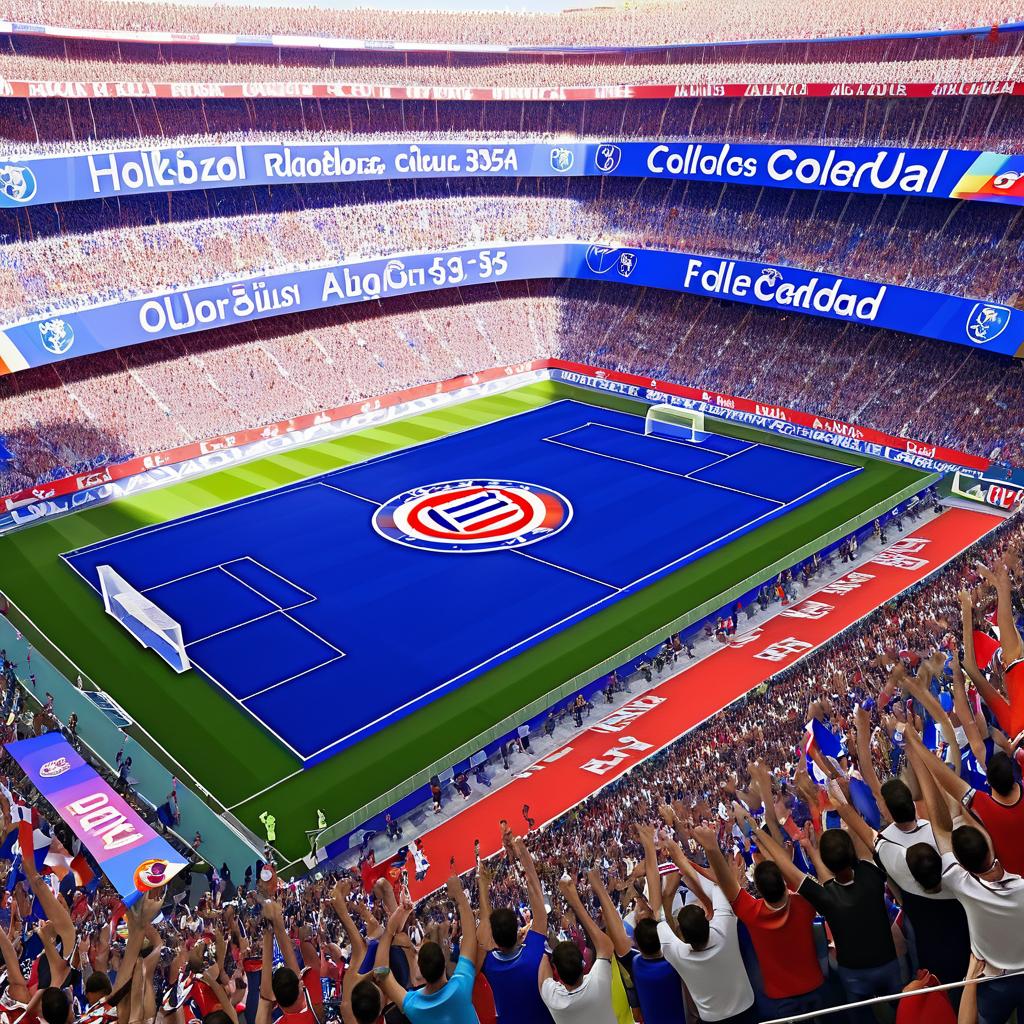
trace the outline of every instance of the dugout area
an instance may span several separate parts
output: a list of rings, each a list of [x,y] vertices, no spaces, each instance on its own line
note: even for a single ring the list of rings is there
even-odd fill
[[[278,818],[278,850],[289,859],[309,852],[304,833],[324,806],[331,822],[355,811],[540,697],[614,655],[647,634],[907,489],[925,481],[925,473],[841,451],[715,421],[712,434],[736,439],[710,459],[671,443],[628,436],[634,416],[641,432],[646,404],[551,382],[542,382],[250,463],[33,527],[0,540],[5,590],[47,636],[119,702],[177,762],[258,835],[260,811],[269,810]],[[398,475],[369,474],[357,464],[432,440],[525,414],[543,427],[537,438],[569,466],[622,465],[627,473],[652,444],[665,448],[654,461],[664,476],[663,510],[652,506],[650,496],[639,511],[633,477],[604,474],[610,504],[604,518],[618,530],[633,529],[642,541],[662,512],[691,507],[691,530],[705,528],[699,500],[675,489],[693,490],[703,473],[720,495],[724,488],[752,488],[742,530],[678,568],[672,561],[702,545],[680,543],[657,563],[666,570],[637,588],[628,585],[646,574],[630,567],[645,555],[642,542],[623,558],[578,555],[595,543],[569,550],[569,531],[524,550],[623,591],[610,603],[493,665],[486,665],[471,679],[309,768],[228,695],[194,672],[179,676],[107,617],[95,593],[62,562],[61,555],[175,521],[279,488],[291,489],[321,474],[328,480],[349,477],[344,489],[381,503],[410,481],[428,482],[421,467],[400,471],[403,458],[390,459]],[[282,582],[269,595],[261,557],[239,551],[213,558],[220,568],[191,586],[238,587],[230,581],[238,576],[278,607],[285,599],[276,590],[287,589],[289,614],[300,618],[316,605]],[[415,645],[417,630],[390,623],[390,643],[379,642],[365,653],[366,695],[349,682],[344,705],[372,704],[392,673],[410,671],[401,644]],[[307,688],[289,702],[299,722],[342,712]],[[768,441],[763,457],[779,462],[770,472],[745,471],[737,461],[759,459],[751,445]],[[822,472],[820,490],[801,482],[797,466]],[[452,556],[409,552],[380,539],[398,554],[442,561]],[[345,657],[322,658],[339,671],[352,652],[337,642]],[[459,562],[482,564],[503,554],[463,556]],[[431,602],[429,581],[418,580],[419,600]],[[271,608],[252,612],[276,621]],[[748,481],[765,479],[761,493]]]

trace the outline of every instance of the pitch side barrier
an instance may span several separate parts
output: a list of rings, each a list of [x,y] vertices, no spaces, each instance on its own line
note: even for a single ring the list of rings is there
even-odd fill
[[[131,43],[289,48],[398,52],[529,54],[657,53],[721,47],[780,46],[795,44],[841,44],[954,37],[988,37],[994,32],[1006,33],[1024,30],[1024,21],[961,28],[806,38],[751,39],[622,46],[592,45],[525,45],[379,40],[293,35],[243,35],[228,33],[199,33],[66,27],[0,20],[0,34],[38,36]]]
[[[768,405],[749,398],[712,393],[685,385],[549,358],[484,370],[443,381],[417,386],[370,400],[258,426],[127,459],[121,462],[81,469],[77,474],[17,491],[0,499],[0,534],[111,501],[201,476],[250,461],[452,405],[546,380],[608,392],[651,404],[675,404],[761,429],[906,465],[931,473],[959,473],[963,481],[1002,477],[990,459],[779,406]],[[1004,509],[1010,506],[1003,500],[987,502]],[[997,492],[1005,500],[1007,487]]]
[[[282,143],[94,150],[78,154],[0,158],[0,207],[16,207],[143,194],[274,184],[313,184],[407,179],[525,177],[618,177],[700,181],[866,194],[965,199],[1024,205],[1024,157],[974,150],[868,146],[771,145],[707,141],[601,141],[541,143],[498,140],[491,142],[381,144],[321,143],[314,145]]]
[[[1008,356],[1024,355],[1024,312],[995,302],[851,278],[793,267],[682,252],[563,241],[533,243],[495,243],[489,247],[413,253],[236,278],[190,288],[179,288],[104,304],[74,308],[0,327],[0,374],[142,343],[284,314],[458,287],[537,279],[579,279],[658,288],[918,335]]]

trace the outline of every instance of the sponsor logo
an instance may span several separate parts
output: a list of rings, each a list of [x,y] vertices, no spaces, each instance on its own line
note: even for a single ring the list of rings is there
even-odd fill
[[[165,885],[170,877],[168,873],[171,864],[165,859],[149,859],[142,862],[136,869],[134,873],[134,882],[136,889],[140,892],[147,892]]]
[[[72,347],[75,337],[73,329],[63,320],[58,317],[38,323],[38,328],[44,349],[55,355],[61,355],[67,352]]]
[[[63,774],[67,771],[71,769],[71,765],[66,757],[60,757],[43,764],[39,770],[41,778],[53,778]]]
[[[626,761],[630,760],[636,753],[645,753],[654,749],[652,744],[640,740],[631,736],[622,736],[614,747],[605,752],[602,756],[588,760],[580,765],[581,769],[595,775],[603,776],[616,769]]]
[[[561,173],[565,173],[571,170],[574,164],[574,154],[572,150],[564,147],[554,147],[550,152],[550,164],[553,170]]]
[[[1005,306],[989,303],[979,302],[974,305],[968,317],[965,330],[969,339],[976,344],[984,344],[993,340],[1004,332],[1010,321],[1011,310]]]
[[[14,165],[1,165],[0,170],[0,194],[15,203],[29,203],[34,197],[37,190],[37,180],[32,170],[28,168]]]
[[[593,273],[604,274],[618,266],[618,258],[621,251],[617,248],[598,245],[590,245],[586,251],[585,260],[588,267]]]
[[[995,176],[992,181],[993,187],[1002,191],[1013,189],[1022,176],[1024,176],[1024,172],[1016,171],[1005,171]]]
[[[109,468],[77,476],[75,480],[76,489],[81,490],[101,486],[112,481],[112,479]]]
[[[572,508],[567,499],[553,490],[522,482],[485,479],[471,479],[431,484],[401,493],[377,509],[371,521],[376,532],[390,541],[428,551],[465,554],[519,548],[553,536],[571,522]]]
[[[596,168],[600,173],[609,174],[616,170],[621,161],[622,153],[620,147],[612,144],[599,145],[595,157],[595,164]]]
[[[627,279],[633,272],[637,264],[637,254],[628,251],[620,254],[617,266],[617,271],[620,276]],[[653,385],[656,386],[656,381]]]
[[[812,643],[792,637],[787,637],[771,644],[760,652],[753,655],[759,659],[777,663],[784,661],[793,656],[801,655],[814,646]]]

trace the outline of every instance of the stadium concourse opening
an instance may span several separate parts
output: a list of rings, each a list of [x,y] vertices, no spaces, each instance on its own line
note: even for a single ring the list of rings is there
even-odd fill
[[[563,400],[263,493],[68,552],[62,557],[91,586],[98,588],[98,568],[108,566],[180,625],[189,662],[308,766],[334,755],[530,647],[856,476],[862,468],[832,454],[813,455],[711,432],[695,440],[644,432],[643,417]],[[365,687],[387,653],[388,686]]]

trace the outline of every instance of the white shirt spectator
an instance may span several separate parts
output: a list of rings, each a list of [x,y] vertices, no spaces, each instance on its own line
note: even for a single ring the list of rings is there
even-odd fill
[[[606,959],[598,959],[577,988],[570,990],[563,984],[551,978],[546,979],[541,988],[541,997],[551,1014],[556,1024],[618,1024],[612,1008],[612,963]]]
[[[915,880],[907,865],[906,852],[910,847],[920,843],[926,843],[936,849],[931,823],[919,818],[912,829],[902,830],[895,822],[889,825],[878,834],[875,848],[876,856],[889,878],[904,891],[929,898],[944,899],[956,898],[951,892],[944,890],[938,893],[927,893]]]
[[[711,898],[714,912],[707,945],[702,950],[695,950],[676,936],[667,922],[660,921],[658,930],[664,956],[682,978],[694,1001],[702,1022],[715,1022],[741,1013],[754,1003],[754,994],[748,980],[738,944],[736,916],[720,888],[701,878],[702,886]]]
[[[1005,872],[1001,880],[993,882],[979,879],[961,867],[951,852],[943,855],[943,885],[954,892],[963,905],[968,918],[974,955],[987,963],[986,974],[1024,970],[1024,930],[1020,927],[1024,917],[1024,880],[1018,875]]]

